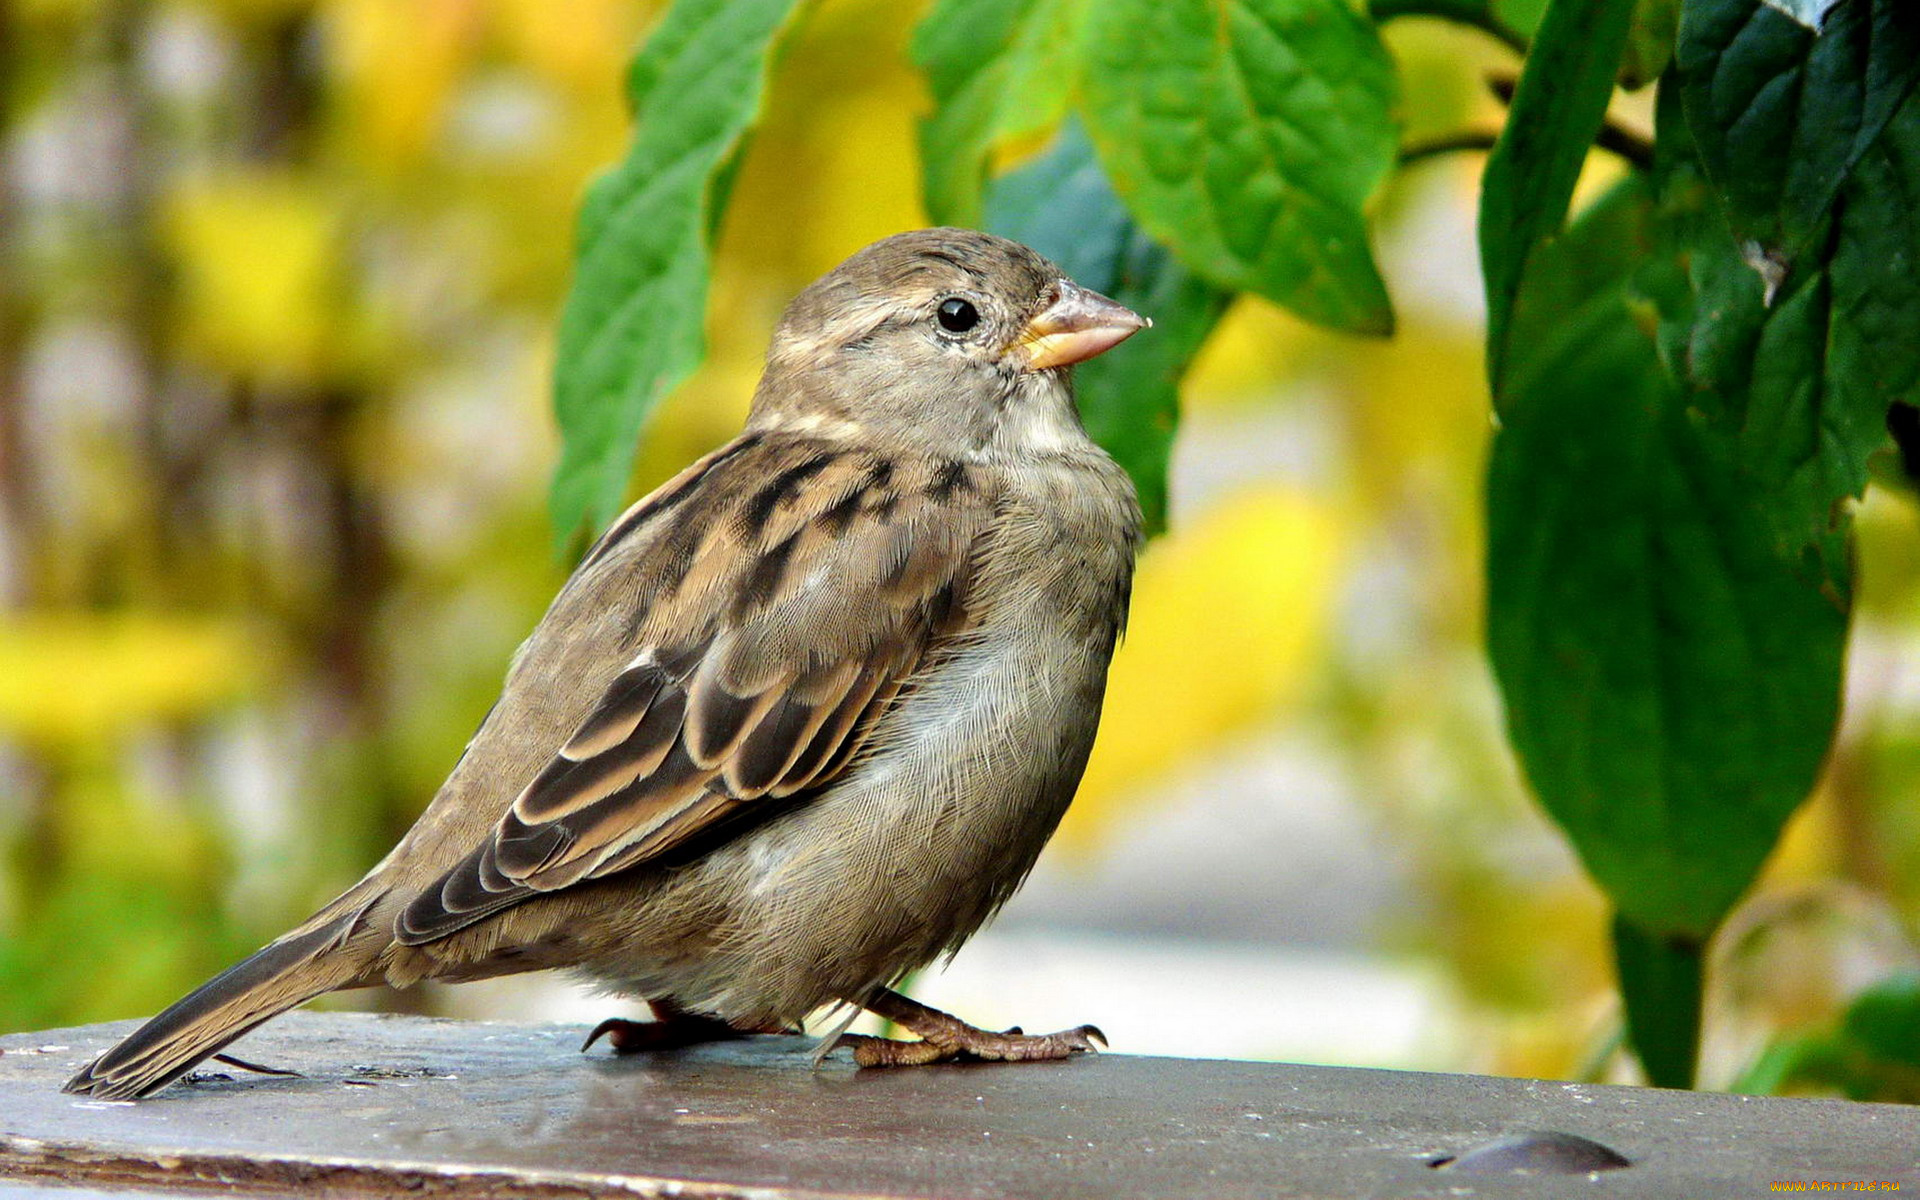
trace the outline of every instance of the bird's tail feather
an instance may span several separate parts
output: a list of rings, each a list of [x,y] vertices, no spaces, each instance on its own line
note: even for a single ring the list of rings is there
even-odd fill
[[[345,943],[366,907],[358,905],[336,917],[311,924],[274,942],[220,974],[145,1023],[66,1082],[65,1092],[109,1099],[132,1099],[149,1096],[266,1020],[322,993],[357,984],[369,966],[361,955],[344,952]]]

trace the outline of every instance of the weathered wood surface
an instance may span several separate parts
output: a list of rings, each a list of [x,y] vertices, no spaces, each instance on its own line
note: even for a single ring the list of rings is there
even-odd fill
[[[117,1196],[220,1191],[226,1194],[560,1196],[1098,1198],[1575,1196],[1758,1197],[1776,1181],[1876,1181],[1920,1193],[1920,1109],[1382,1071],[1105,1055],[1063,1063],[861,1071],[835,1060],[813,1070],[810,1042],[775,1037],[643,1058],[578,1053],[581,1028],[294,1013],[234,1047],[243,1058],[301,1071],[301,1079],[248,1075],[228,1068],[137,1105],[62,1096],[59,1081],[131,1023],[0,1037],[0,1198],[75,1200],[53,1184]],[[1597,1140],[1633,1161],[1624,1169],[1553,1177],[1430,1167],[1504,1134],[1549,1129]]]

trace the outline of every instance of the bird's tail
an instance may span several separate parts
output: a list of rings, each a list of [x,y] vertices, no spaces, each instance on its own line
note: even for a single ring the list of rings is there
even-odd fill
[[[338,902],[305,926],[272,943],[212,979],[153,1018],[81,1070],[64,1085],[65,1092],[109,1099],[135,1099],[150,1095],[268,1019],[320,994],[361,983],[369,968],[366,955],[351,952],[346,944],[369,905],[357,904],[329,919]]]

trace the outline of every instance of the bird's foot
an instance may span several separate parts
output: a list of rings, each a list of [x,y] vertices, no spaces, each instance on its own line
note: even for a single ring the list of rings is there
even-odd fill
[[[748,1036],[722,1020],[679,1011],[662,1011],[658,1020],[644,1022],[613,1018],[602,1021],[588,1036],[580,1049],[584,1053],[603,1037],[607,1038],[611,1048],[616,1055],[675,1049]]]
[[[1091,1024],[1044,1035],[1026,1035],[1018,1026],[1000,1033],[982,1029],[883,988],[863,1006],[920,1036],[918,1041],[898,1040],[864,1035],[844,1034],[834,1045],[852,1048],[856,1064],[865,1067],[906,1066],[952,1061],[1035,1061],[1063,1059],[1081,1053],[1096,1052],[1106,1045],[1106,1037]]]
[[[932,1039],[900,1040],[856,1034],[843,1034],[835,1046],[852,1048],[856,1064],[863,1067],[913,1066],[952,1061],[1000,1061],[1009,1062],[1055,1060],[1097,1050],[1107,1043],[1097,1027],[1085,1025],[1045,1035],[1024,1035],[1017,1027],[1001,1033],[968,1027],[971,1036],[958,1043]]]

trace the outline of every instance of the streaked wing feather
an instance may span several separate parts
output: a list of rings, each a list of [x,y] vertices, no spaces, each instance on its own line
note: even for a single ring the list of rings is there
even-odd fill
[[[808,742],[786,774],[771,790],[774,795],[784,797],[824,782],[833,776],[863,739],[857,736],[862,724],[885,710],[898,690],[897,684],[888,690],[881,672],[871,668],[863,668],[839,705]]]
[[[652,862],[706,834],[721,834],[768,811],[767,796],[796,804],[847,769],[914,672],[970,623],[966,601],[976,542],[991,520],[991,500],[974,488],[954,488],[952,464],[892,460],[808,440],[766,438],[742,450],[720,452],[667,486],[671,504],[650,496],[602,539],[555,605],[555,613],[599,602],[641,605],[632,623],[634,638],[592,709],[518,794],[486,839],[402,911],[397,936],[409,945],[433,941],[529,897]],[[535,654],[552,614],[529,644]]]

